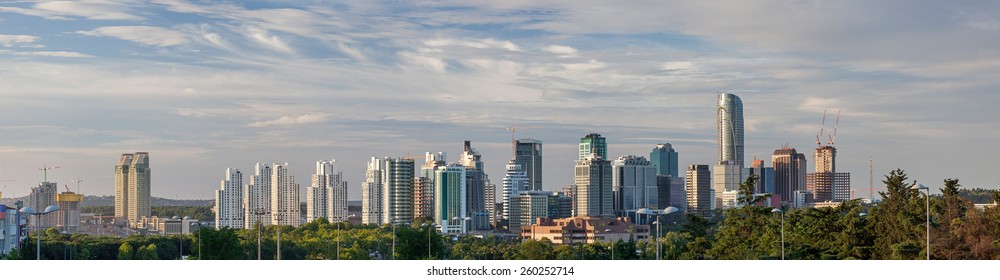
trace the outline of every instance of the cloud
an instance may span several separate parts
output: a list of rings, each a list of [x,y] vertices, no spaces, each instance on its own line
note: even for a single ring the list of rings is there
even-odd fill
[[[465,40],[446,38],[438,38],[424,41],[424,45],[432,47],[440,47],[457,46],[482,49],[492,48],[495,49],[502,49],[515,52],[522,50],[517,45],[510,41],[506,40],[496,40],[491,38],[476,40]]]
[[[274,51],[291,54],[295,53],[295,52],[284,39],[278,36],[269,34],[266,30],[252,26],[245,29],[246,33],[245,35],[261,46]]]
[[[434,72],[443,73],[447,72],[448,64],[443,59],[435,57],[427,56],[411,52],[404,51],[397,54],[401,59],[407,62],[412,65],[414,65],[434,71]]]
[[[308,114],[296,116],[284,116],[277,119],[265,121],[260,121],[254,122],[248,125],[248,127],[258,127],[281,126],[304,124],[316,123],[325,122],[329,118],[329,114],[315,113],[313,114]]]
[[[42,56],[53,57],[76,58],[93,58],[93,55],[84,54],[76,52],[64,51],[39,51],[25,52],[21,52],[6,50],[0,50],[0,54],[7,54],[23,56]]]
[[[146,18],[130,13],[131,9],[128,3],[123,3],[99,0],[85,0],[83,1],[49,1],[37,3],[30,8],[8,7],[0,7],[0,12],[10,12],[56,20],[68,20],[76,18],[83,18],[93,20],[142,20]]]
[[[572,47],[560,45],[549,45],[541,49],[544,51],[555,54],[566,56],[572,56],[576,55],[578,51]]]
[[[167,28],[152,26],[108,26],[94,29],[90,31],[78,31],[75,33],[91,36],[112,37],[124,40],[131,41],[144,45],[164,47],[182,45],[190,42],[184,34]]]
[[[12,35],[0,34],[0,46],[6,47],[21,46],[31,43],[35,42],[39,39],[35,36],[25,35]]]

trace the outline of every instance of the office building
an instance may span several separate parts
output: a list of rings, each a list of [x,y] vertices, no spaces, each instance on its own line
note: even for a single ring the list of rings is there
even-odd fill
[[[383,179],[383,175],[385,163],[382,158],[372,157],[368,164],[366,172],[366,179],[362,186],[362,224],[380,225],[386,223],[383,219],[385,210],[384,206],[383,193],[384,184]]]
[[[472,218],[472,224],[471,226],[473,230],[490,230],[489,214],[486,204],[486,188],[489,180],[487,175],[484,171],[484,165],[478,151],[471,147],[471,141],[465,140],[463,148],[463,152],[459,162],[466,168],[465,176],[466,180],[466,207],[465,211],[467,216]]]
[[[84,195],[75,193],[68,190],[58,194],[57,193],[55,201],[60,209],[54,213],[46,214],[56,216],[55,225],[61,232],[70,234],[77,233],[80,229],[80,205],[84,199]]]
[[[667,143],[657,144],[655,148],[651,151],[649,160],[656,170],[657,175],[668,175],[674,178],[679,178],[678,153],[673,149],[671,144]]]
[[[793,196],[796,191],[806,190],[806,182],[807,164],[805,156],[797,151],[793,148],[786,146],[780,149],[775,150],[772,156],[772,164],[774,169],[775,179],[775,190],[774,194],[778,196],[783,204],[792,204],[795,197]]]
[[[488,221],[490,225],[494,225],[499,217],[499,213],[497,210],[503,207],[497,207],[496,190],[496,184],[487,181],[486,187],[484,191],[485,199],[484,197],[485,202],[486,210],[489,216],[489,220]]]
[[[300,186],[295,181],[294,176],[288,168],[288,163],[282,165],[276,164],[272,165],[271,182],[271,224],[280,225],[298,226],[301,224],[300,195]]]
[[[215,191],[215,206],[212,208],[215,213],[215,227],[218,229],[225,227],[236,229],[240,229],[244,228],[244,216],[245,212],[243,208],[243,176],[239,169],[227,168],[225,174],[225,179],[221,180],[219,189]]]
[[[592,154],[596,154],[604,159],[608,159],[607,148],[607,143],[606,138],[596,133],[591,133],[581,138],[579,146],[579,155],[578,160],[584,160]]]
[[[763,160],[755,159],[751,165],[751,174],[757,177],[754,192],[760,194],[775,194],[775,179],[774,168],[770,166],[765,166],[764,162]]]
[[[513,197],[517,197],[521,192],[528,191],[530,186],[528,178],[521,165],[517,164],[515,160],[510,160],[506,166],[506,174],[503,179],[502,208],[502,218],[509,221],[511,211]]]
[[[509,222],[510,229],[520,229],[524,226],[529,226],[535,223],[538,218],[551,218],[555,219],[571,217],[572,206],[571,202],[571,198],[560,192],[538,191],[527,191],[519,194],[514,200],[515,207],[512,207],[512,217]]]
[[[725,165],[731,164],[739,168],[743,167],[744,143],[744,129],[743,106],[741,99],[736,95],[724,93],[718,94],[717,115],[718,155],[718,165]]]
[[[620,157],[612,163],[612,185],[614,194],[614,210],[618,216],[627,215],[627,213],[633,213],[639,209],[644,208],[651,208],[656,209],[658,205],[658,190],[656,169],[645,157],[632,155],[626,155]]]
[[[115,168],[115,217],[127,220],[131,225],[141,218],[150,215],[151,172],[149,164],[149,155],[145,152],[139,152],[132,154],[122,154],[118,164]]]
[[[610,217],[614,216],[613,203],[611,162],[594,153],[589,155],[586,159],[576,161],[575,172],[575,188],[573,192],[575,197],[574,216]]]
[[[542,163],[542,141],[531,139],[521,139],[516,141],[514,159],[516,164],[520,165],[528,180],[528,190],[541,191],[543,187],[542,178],[543,174]]]
[[[636,225],[627,217],[620,217],[611,219],[592,217],[572,217],[563,219],[539,218],[533,225],[522,227],[521,236],[525,239],[539,240],[548,239],[554,244],[570,244],[627,241],[631,240],[638,241],[643,240],[648,241],[650,237],[650,227],[646,225]]]
[[[270,164],[256,163],[254,173],[250,178],[250,183],[244,186],[242,195],[244,224],[243,228],[248,229],[256,228],[259,222],[261,226],[271,225],[271,183],[272,169]]]
[[[26,207],[30,207],[39,212],[44,211],[48,206],[57,205],[56,201],[58,188],[57,183],[53,182],[41,182],[38,186],[31,188],[31,190]],[[30,226],[33,230],[39,228],[43,230],[57,226],[56,219],[51,213],[46,215],[30,215],[29,220]]]
[[[443,233],[463,233],[467,232],[470,220],[466,220],[467,215],[465,210],[467,207],[466,194],[467,190],[466,185],[466,167],[459,164],[451,164],[438,168],[435,172],[435,195],[434,222],[438,224],[438,230]]]
[[[383,182],[382,197],[384,210],[382,219],[384,223],[398,224],[399,225],[412,222],[413,214],[413,180],[415,173],[415,166],[414,159],[410,158],[390,158],[388,157],[383,159],[385,163],[382,182]]]
[[[711,176],[708,165],[690,165],[687,170],[686,177],[686,183],[685,188],[687,207],[687,213],[707,218],[713,216],[713,211],[715,207],[715,192],[712,188],[711,183]]]

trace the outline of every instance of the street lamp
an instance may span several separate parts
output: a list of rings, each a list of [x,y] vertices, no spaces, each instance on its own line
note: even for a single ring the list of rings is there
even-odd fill
[[[261,229],[262,223],[261,218],[260,220],[261,215],[268,214],[270,213],[263,210],[265,209],[260,208],[256,208],[258,209],[255,209],[254,213],[257,217],[257,242],[258,260],[261,260]]]
[[[207,222],[203,222],[199,223],[197,222],[193,222],[189,224],[192,226],[198,225],[198,260],[202,260],[202,245],[203,241],[202,236],[202,227],[207,226]]]
[[[428,224],[423,222],[422,227],[427,227],[428,245],[428,259],[432,259],[431,250],[431,232],[437,224],[435,223]]]
[[[926,213],[925,214],[926,220],[925,225],[926,223],[926,252],[927,260],[930,260],[930,233],[929,210],[929,199],[930,189],[922,184],[918,184],[915,182],[911,189],[922,190],[926,190],[927,192],[925,196],[925,209]]]
[[[785,258],[785,251],[784,230],[784,225],[783,212],[780,208],[776,208],[771,211],[771,213],[780,213],[781,215],[781,255],[783,261]]]
[[[614,250],[615,242],[614,240],[610,240],[612,246],[611,247],[611,260],[614,260]],[[605,233],[610,237],[612,230],[611,229],[607,229],[606,228]]]
[[[59,210],[59,207],[55,205],[50,205],[42,212],[36,212],[32,207],[26,207],[22,208],[19,212],[25,214],[32,215],[36,215],[36,229],[37,233],[36,248],[36,256],[37,260],[40,260],[41,226],[40,220],[42,215],[54,212]]]
[[[654,241],[657,247],[656,254],[656,259],[659,260],[661,259],[661,245],[660,243],[662,223],[660,221],[660,217],[681,211],[677,207],[669,206],[663,210],[662,214],[660,214],[655,211],[643,208],[646,210],[643,214],[656,214],[656,220],[653,224],[657,225],[657,237]]]

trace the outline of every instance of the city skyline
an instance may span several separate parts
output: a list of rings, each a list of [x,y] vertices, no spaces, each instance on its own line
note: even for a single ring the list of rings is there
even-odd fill
[[[225,167],[250,170],[256,162],[288,162],[296,178],[308,178],[310,166],[318,160],[336,158],[350,187],[349,199],[359,201],[367,158],[378,156],[398,157],[439,150],[459,155],[463,139],[475,142],[488,173],[497,184],[510,157],[510,125],[543,127],[518,130],[516,137],[544,141],[544,191],[556,191],[572,183],[579,138],[593,131],[607,138],[609,158],[647,154],[657,143],[671,143],[679,155],[679,166],[715,163],[717,144],[714,108],[717,91],[736,94],[744,101],[745,162],[767,158],[786,143],[808,155],[824,110],[843,110],[837,145],[837,172],[852,172],[851,183],[858,197],[867,196],[869,155],[874,158],[876,187],[890,169],[901,168],[937,194],[943,178],[958,177],[968,187],[998,188],[1000,175],[990,171],[990,162],[1000,154],[991,144],[1000,139],[991,105],[1000,104],[999,83],[988,74],[995,71],[1000,28],[996,4],[819,3],[642,3],[664,6],[639,8],[620,3],[344,3],[331,6],[292,3],[192,4],[184,1],[155,1],[151,4],[78,2],[7,3],[0,8],[0,72],[0,180],[7,180],[3,197],[24,196],[43,178],[36,169],[47,164],[62,166],[48,174],[49,181],[71,186],[71,179],[82,178],[81,194],[114,195],[114,178],[109,167],[122,152],[148,151],[153,158],[152,197],[211,199]]]

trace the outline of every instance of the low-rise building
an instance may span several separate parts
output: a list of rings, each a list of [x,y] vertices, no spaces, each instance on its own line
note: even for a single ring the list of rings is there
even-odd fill
[[[595,217],[571,217],[563,219],[539,218],[534,225],[522,227],[521,236],[525,239],[539,240],[546,238],[555,244],[565,244],[584,243],[605,242],[623,240],[648,240],[650,236],[650,227],[646,225],[634,225],[629,217],[620,217],[613,219],[607,219]]]

